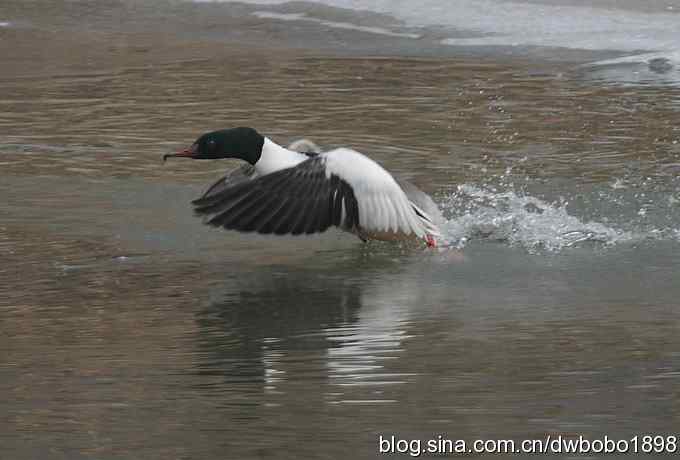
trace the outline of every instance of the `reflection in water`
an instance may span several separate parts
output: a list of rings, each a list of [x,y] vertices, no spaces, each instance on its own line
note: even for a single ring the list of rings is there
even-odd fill
[[[220,372],[228,382],[251,381],[266,383],[271,374],[277,374],[265,364],[279,361],[285,351],[313,352],[325,350],[328,346],[326,339],[320,331],[323,327],[354,322],[354,315],[360,306],[355,286],[348,285],[340,278],[319,280],[310,274],[293,270],[285,274],[263,269],[263,273],[248,274],[245,280],[231,281],[233,292],[229,292],[223,298],[213,302],[198,318],[198,323],[204,336],[200,342],[209,350],[209,358],[199,364],[199,372]]]
[[[361,293],[361,302],[362,308],[358,313],[356,323],[325,328],[324,332],[334,346],[328,349],[328,369],[332,384],[340,386],[371,386],[380,387],[393,384],[406,383],[413,374],[406,372],[386,372],[384,365],[387,361],[398,360],[403,350],[403,341],[409,339],[410,309],[417,305],[419,288],[402,273],[392,275],[390,280],[383,279],[365,286]],[[394,400],[381,400],[376,398],[370,402],[397,402]],[[342,399],[342,392],[334,395]]]
[[[677,261],[677,255],[635,250],[592,260],[588,250],[557,258],[518,257],[509,248],[472,247],[468,261],[452,264],[430,255],[401,254],[381,247],[350,249],[348,258],[333,267],[333,254],[319,254],[302,265],[270,266],[236,274],[221,283],[206,307],[198,311],[194,387],[226,408],[229,419],[272,427],[266,444],[284,446],[291,436],[310,436],[327,429],[349,435],[363,429],[429,435],[443,431],[472,439],[485,429],[500,437],[542,436],[546,433],[606,433],[611,420],[617,420],[618,432],[626,435],[637,430],[637,413],[652,430],[664,430],[663,418],[674,417],[669,398],[678,384],[678,340],[673,336],[679,319],[671,300],[677,293],[665,271]],[[616,284],[623,275],[637,281],[606,292],[600,286]],[[658,293],[653,304],[639,286]],[[361,436],[367,447],[373,444],[371,430]],[[247,429],[229,428],[231,436],[243,436]],[[361,411],[361,417],[347,426],[342,424],[357,417],[354,411]],[[294,420],[294,429],[279,426]],[[341,453],[341,444],[331,443]]]
[[[384,367],[386,362],[398,359],[403,350],[403,341],[409,338],[409,318],[411,306],[416,304],[419,290],[412,279],[402,273],[393,273],[386,279],[367,268],[354,270],[350,280],[344,275],[349,267],[344,265],[321,271],[287,268],[285,272],[267,269],[229,281],[222,294],[200,313],[197,320],[201,334],[200,345],[203,358],[198,364],[198,375],[220,377],[212,384],[218,387],[242,383],[249,393],[255,382],[269,395],[284,393],[289,385],[303,376],[330,385],[326,397],[329,403],[348,402],[343,399],[343,386],[366,387],[371,390],[370,402],[381,402],[374,389],[383,386],[406,382],[411,373],[390,371]]]

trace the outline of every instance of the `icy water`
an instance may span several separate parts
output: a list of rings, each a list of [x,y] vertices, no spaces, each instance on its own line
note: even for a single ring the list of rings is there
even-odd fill
[[[379,435],[416,439],[542,439],[549,435],[625,438],[646,434],[678,434],[680,380],[680,87],[655,80],[627,81],[583,72],[584,55],[553,60],[498,58],[486,51],[451,54],[395,57],[396,41],[412,38],[387,35],[384,57],[368,57],[357,31],[311,21],[294,35],[282,34],[281,19],[253,15],[252,6],[76,2],[44,11],[25,2],[0,5],[0,455],[12,459],[135,459],[376,458]],[[348,144],[432,193],[448,218],[444,232],[457,250],[436,251],[378,243],[365,244],[336,231],[308,239],[258,237],[210,230],[192,216],[189,202],[233,163],[178,161],[162,165],[161,155],[190,143],[202,131],[238,125],[252,125],[281,143],[305,136],[328,148]],[[335,29],[336,50],[296,47],[296,37],[319,34],[317,27]],[[375,19],[361,25],[408,34]]]

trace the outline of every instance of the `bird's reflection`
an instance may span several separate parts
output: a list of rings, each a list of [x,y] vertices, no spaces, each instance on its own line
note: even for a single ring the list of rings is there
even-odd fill
[[[283,349],[290,351],[314,351],[327,348],[328,344],[322,331],[324,327],[332,327],[355,322],[356,311],[360,308],[358,290],[355,284],[332,278],[311,277],[304,271],[288,271],[284,274],[265,268],[258,273],[250,273],[246,279],[232,280],[233,285],[220,299],[213,302],[203,311],[198,320],[204,339],[201,343],[206,350],[206,359],[200,364],[203,372],[220,372],[229,380],[264,380],[267,374],[266,365],[267,359],[274,359],[276,350]]]
[[[387,364],[400,356],[408,332],[410,308],[417,303],[418,290],[413,288],[416,281],[408,282],[409,276],[398,268],[387,273],[351,260],[341,267],[260,268],[255,272],[229,281],[216,298],[198,317],[201,351],[198,366],[200,374],[214,377],[212,385],[226,386],[232,390],[240,383],[250,391],[263,391],[274,394],[322,384],[325,388],[323,397],[331,402],[342,402],[345,387],[377,388],[403,382],[406,375],[389,370]]]

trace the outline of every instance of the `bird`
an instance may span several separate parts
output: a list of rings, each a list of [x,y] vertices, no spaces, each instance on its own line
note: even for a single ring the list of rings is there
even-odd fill
[[[210,186],[199,198],[192,201],[195,213],[203,218],[206,225],[244,232],[256,232],[261,234],[290,235],[321,233],[334,226],[351,233],[365,242],[369,240],[421,240],[429,247],[435,247],[442,234],[439,225],[443,220],[440,210],[431,198],[411,183],[396,178],[374,160],[350,148],[338,148],[321,152],[311,140],[297,143],[297,148],[314,147],[302,152],[281,146],[251,127],[237,127],[209,132],[199,136],[191,146],[176,153],[164,154],[163,161],[170,157],[180,157],[202,160],[233,158],[244,160],[245,164],[233,170]]]

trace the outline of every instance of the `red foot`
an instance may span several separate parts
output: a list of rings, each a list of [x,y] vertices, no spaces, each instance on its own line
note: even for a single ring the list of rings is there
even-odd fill
[[[437,245],[436,241],[432,235],[426,235],[426,239],[427,247],[433,248],[437,247]]]

